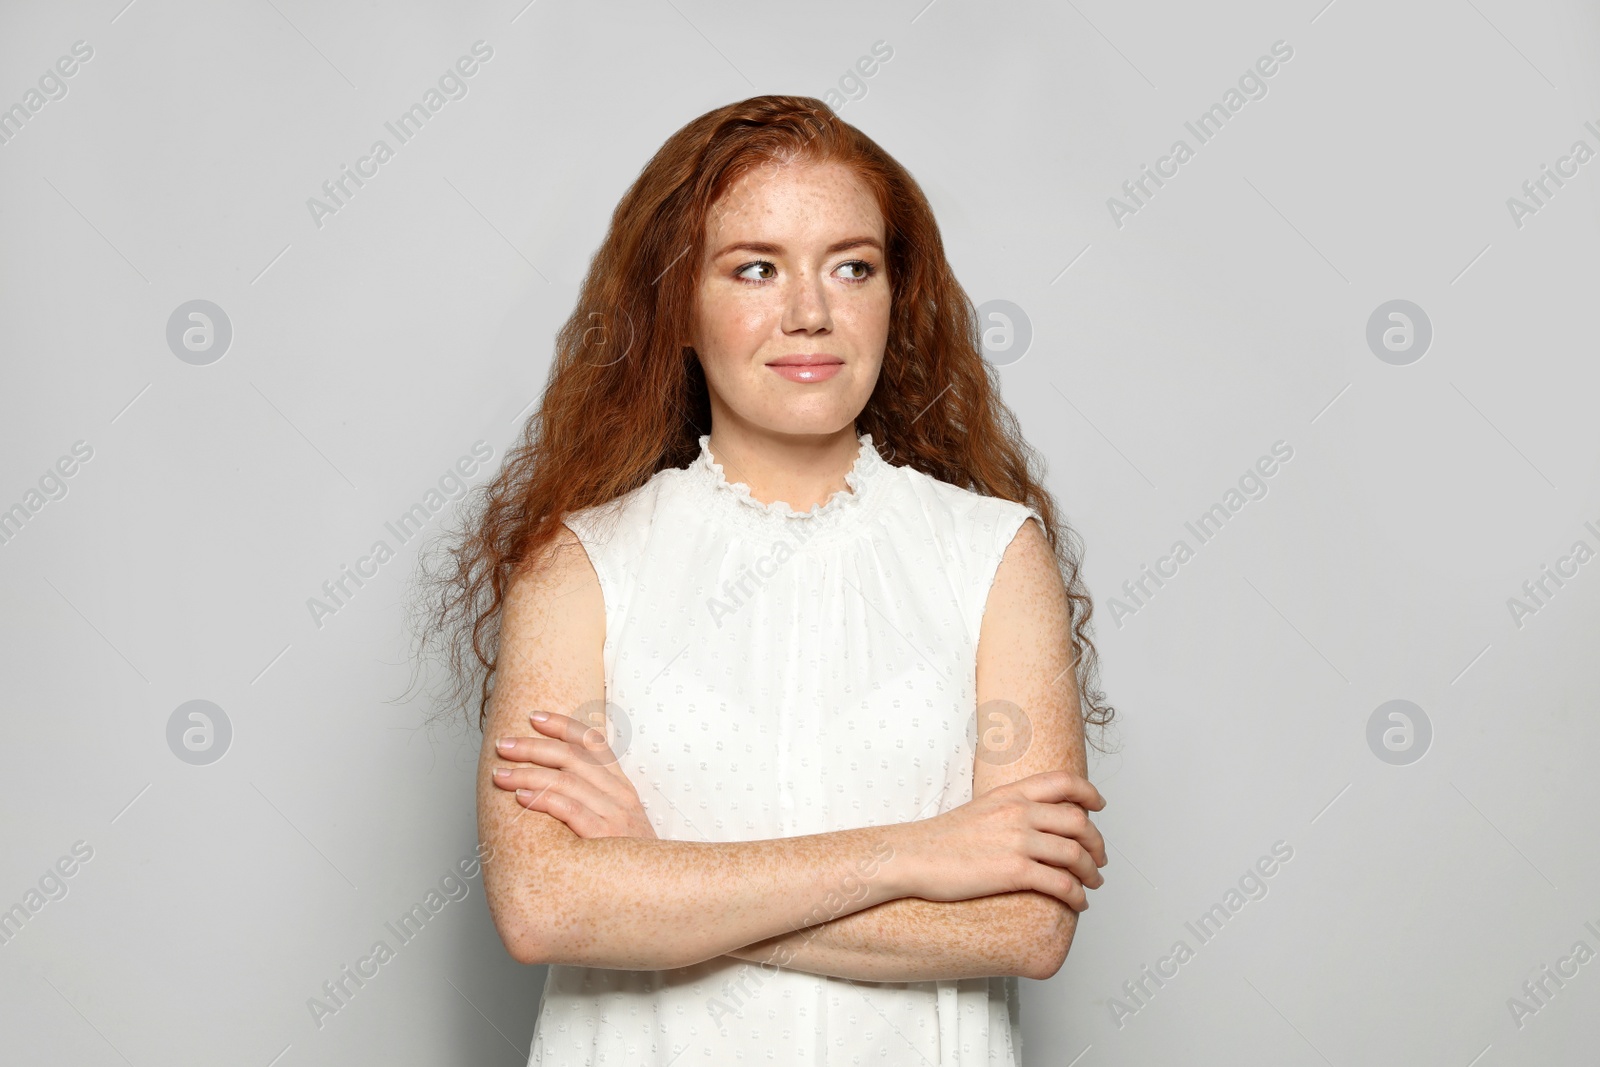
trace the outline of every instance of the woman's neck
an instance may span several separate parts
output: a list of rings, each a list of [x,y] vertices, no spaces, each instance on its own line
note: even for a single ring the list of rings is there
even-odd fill
[[[747,484],[753,498],[764,504],[780,500],[798,512],[808,511],[814,504],[824,504],[838,492],[849,491],[845,478],[857,460],[861,446],[853,423],[834,433],[785,434],[715,422],[708,442],[713,461],[721,465],[727,481]]]

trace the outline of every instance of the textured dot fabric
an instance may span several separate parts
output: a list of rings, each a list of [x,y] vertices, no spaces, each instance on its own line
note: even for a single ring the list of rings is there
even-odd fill
[[[646,484],[606,504],[570,513],[563,521],[582,541],[600,581],[605,605],[604,661],[608,734],[659,838],[727,842],[799,836],[929,818],[971,800],[976,738],[976,651],[983,610],[1001,557],[1032,508],[957,487],[885,460],[865,433],[843,491],[801,513],[780,501],[764,505],[713,461],[706,434],[690,466],[660,470]],[[545,1067],[928,1064],[934,1067],[990,1067],[1021,1062],[1015,977],[888,983],[848,980],[724,956],[674,970],[642,971],[550,965],[528,1063]],[[854,887],[843,885],[818,914],[835,915]]]

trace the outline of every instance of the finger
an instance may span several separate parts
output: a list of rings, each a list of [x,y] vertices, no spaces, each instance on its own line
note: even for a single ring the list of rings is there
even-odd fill
[[[545,735],[571,744],[591,762],[601,766],[615,765],[617,759],[606,740],[606,732],[602,723],[593,723],[559,713],[549,712],[545,720],[536,720],[530,715],[529,720],[537,731]]]
[[[1105,800],[1095,785],[1085,777],[1069,770],[1062,769],[1045,773],[1056,776],[1060,781],[1061,797],[1089,810],[1099,811],[1105,807]]]
[[[491,776],[492,783],[498,788],[513,791],[520,788],[548,788],[559,780],[559,772],[550,768],[528,766],[494,767]]]
[[[538,764],[543,766],[564,769],[584,761],[571,745],[565,741],[546,737],[506,737],[497,742],[496,754],[503,760]]]
[[[1097,867],[1105,866],[1107,859],[1104,838],[1082,808],[1069,802],[1037,806],[1030,824],[1036,829],[1074,840],[1091,855]]]
[[[528,768],[512,771],[496,780],[503,788],[514,789],[518,800],[523,806],[545,811],[561,820],[581,836],[600,836],[619,816],[614,807],[569,775],[544,768]]]
[[[619,798],[631,794],[631,783],[623,790],[609,784],[616,779],[626,782],[626,778],[614,764],[608,766],[592,759],[581,746],[553,738],[541,737],[506,737],[497,741],[496,754],[502,759],[583,773],[593,781],[606,785],[609,792]]]
[[[519,768],[496,768],[507,772],[495,775],[496,784],[502,788],[555,793],[566,797],[606,821],[621,817],[623,807],[599,789],[591,782],[573,773],[540,767]]]
[[[567,771],[589,782],[609,798],[614,809],[627,810],[639,806],[638,795],[631,782],[616,763],[606,765],[595,762],[579,747],[565,741],[543,737],[513,737],[501,739],[497,746],[497,753],[502,759]]]
[[[591,810],[567,795],[550,789],[519,789],[515,795],[520,804],[530,810],[540,811],[550,815],[566,825],[580,838],[601,836],[604,828],[604,821]]]
[[[1031,888],[1060,900],[1075,912],[1082,912],[1090,906],[1082,884],[1069,871],[1048,864],[1036,863],[1033,866],[1033,883]]]
[[[1063,769],[1037,773],[1018,780],[1010,785],[1020,790],[1028,799],[1043,802],[1072,801],[1089,810],[1100,811],[1105,805],[1105,800],[1096,787],[1085,778],[1068,770]]]
[[[1089,852],[1074,839],[1053,834],[1034,831],[1038,836],[1030,839],[1029,855],[1036,860],[1067,871],[1080,883],[1087,888],[1098,888],[1104,884],[1104,879]]]
[[[586,725],[582,719],[549,712],[544,720],[536,720],[530,714],[529,721],[537,729],[545,732],[569,747],[577,762],[603,769],[616,781],[607,785],[607,791],[621,803],[637,802],[637,792],[621,766],[620,761],[606,741],[603,725],[593,724]],[[562,767],[572,768],[572,762],[563,762]],[[525,739],[513,738],[513,742]]]

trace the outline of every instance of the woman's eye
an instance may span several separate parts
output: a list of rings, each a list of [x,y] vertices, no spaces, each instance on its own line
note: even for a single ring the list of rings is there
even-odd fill
[[[756,261],[739,268],[735,273],[735,277],[750,282],[758,282],[772,280],[776,275],[776,267],[771,261]],[[841,264],[838,270],[855,271],[844,275],[846,280],[854,282],[863,282],[875,274],[875,268],[870,262],[858,260]],[[751,272],[758,272],[752,276]]]

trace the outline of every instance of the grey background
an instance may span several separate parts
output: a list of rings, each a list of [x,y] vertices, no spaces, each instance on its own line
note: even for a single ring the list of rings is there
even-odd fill
[[[619,196],[667,134],[703,111],[760,92],[828,93],[880,39],[894,52],[839,110],[908,166],[934,202],[953,264],[975,301],[1010,300],[1029,317],[1029,350],[998,355],[1006,398],[1049,463],[1049,485],[1083,538],[1119,752],[1093,761],[1113,858],[1061,973],[1023,988],[1028,1064],[1571,1064],[1593,1062],[1600,1033],[1600,961],[1591,961],[1519,1026],[1507,1002],[1581,940],[1599,951],[1600,869],[1595,836],[1600,562],[1589,562],[1518,626],[1507,602],[1580,540],[1600,548],[1594,311],[1598,159],[1517,226],[1506,202],[1600,123],[1600,9],[1579,1],[1307,2],[729,5],[683,0],[619,4],[115,1],[6,5],[0,24],[0,107],[15,103],[80,39],[94,54],[0,151],[0,509],[15,505],[77,440],[94,454],[0,551],[6,665],[0,909],[18,903],[79,840],[94,854],[0,952],[0,1028],[13,1061],[94,1064],[523,1063],[544,971],[510,962],[488,922],[479,877],[320,1030],[305,1004],[474,847],[475,734],[425,729],[426,701],[396,701],[410,679],[402,609],[417,539],[319,628],[306,604],[480,439],[501,459],[544,382],[552,340]],[[494,56],[337,214],[315,225],[306,204],[478,39]],[[1123,591],[1279,440],[1294,457],[1141,607]],[[1423,308],[1434,336],[1422,359],[1393,366],[1367,346],[1368,316],[1396,298]],[[224,309],[233,337],[221,360],[193,366],[167,346],[168,317],[196,298]],[[168,748],[168,720],[193,699],[220,706],[232,729],[224,758],[195,766]],[[1280,39],[1294,53],[1209,144],[1184,129]],[[1186,930],[1280,840],[1294,853],[1208,944]],[[1398,766],[1368,744],[1369,719],[1389,700],[1413,701],[1433,730]],[[1106,203],[1181,137],[1196,155],[1119,228]],[[1182,938],[1195,954],[1141,1005],[1122,990]]]

